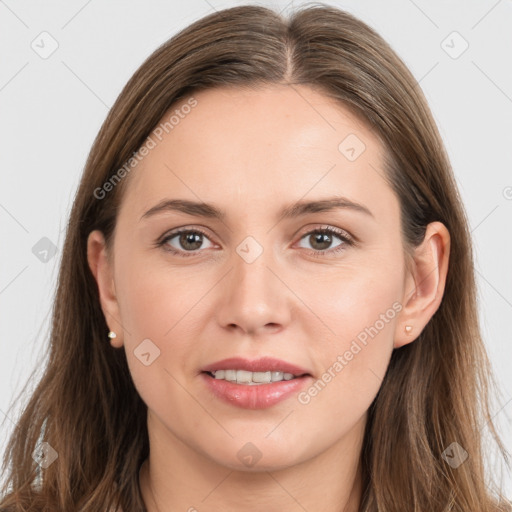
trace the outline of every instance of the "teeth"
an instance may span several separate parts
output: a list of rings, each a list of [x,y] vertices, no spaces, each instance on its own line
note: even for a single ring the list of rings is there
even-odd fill
[[[283,372],[275,371],[276,372],[271,372],[271,380],[275,382],[283,379],[284,374]],[[290,374],[285,374],[288,375],[292,375]]]
[[[253,372],[242,370],[219,370],[211,372],[215,379],[220,379],[238,383],[239,384],[256,385],[274,382],[278,382],[284,380],[290,380],[296,377],[292,374],[278,371],[257,372]]]

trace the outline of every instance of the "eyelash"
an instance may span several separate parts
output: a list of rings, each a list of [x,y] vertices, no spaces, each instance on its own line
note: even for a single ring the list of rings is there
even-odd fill
[[[301,240],[307,236],[310,236],[314,234],[327,234],[334,235],[344,242],[333,248],[322,251],[320,250],[309,250],[311,255],[316,256],[325,257],[326,254],[331,254],[335,255],[345,250],[347,246],[351,246],[355,245],[355,240],[345,232],[341,230],[328,226],[321,228],[316,228],[302,235],[300,239]],[[155,243],[156,247],[162,247],[164,250],[180,257],[188,257],[196,255],[199,251],[183,251],[177,250],[169,246],[164,247],[167,243],[170,240],[182,233],[200,233],[209,240],[208,235],[200,229],[196,228],[192,229],[188,228],[182,228],[172,232]]]

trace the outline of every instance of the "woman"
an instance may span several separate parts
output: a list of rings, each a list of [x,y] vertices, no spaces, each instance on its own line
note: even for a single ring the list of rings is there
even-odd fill
[[[471,243],[464,209],[437,129],[417,82],[384,40],[365,24],[337,8],[320,5],[299,10],[287,21],[266,7],[242,6],[217,12],[192,24],[153,53],[129,81],[110,112],[92,148],[71,213],[55,299],[49,363],[12,436],[3,462],[9,476],[0,510],[131,511],[197,510],[422,511],[511,511],[510,504],[496,497],[484,474],[481,427],[487,425],[505,456],[489,412],[490,367],[479,331]]]

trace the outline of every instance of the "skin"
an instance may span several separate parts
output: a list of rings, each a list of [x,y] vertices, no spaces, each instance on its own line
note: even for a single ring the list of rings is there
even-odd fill
[[[308,87],[268,86],[259,90],[215,89],[193,94],[199,104],[150,151],[126,179],[130,179],[119,213],[110,261],[100,231],[91,232],[88,241],[88,260],[99,287],[101,305],[110,329],[118,333],[111,346],[124,349],[135,386],[148,407],[150,455],[140,474],[140,487],[148,510],[248,511],[355,512],[361,499],[360,455],[367,412],[380,387],[393,350],[414,341],[440,305],[445,285],[450,238],[443,223],[429,224],[423,244],[415,250],[411,270],[407,270],[400,228],[399,200],[381,176],[383,147],[366,125],[332,100]],[[253,359],[267,354],[307,368],[316,380],[348,349],[355,338],[395,304],[402,307],[308,404],[300,403],[296,395],[264,410],[245,410],[221,401],[211,395],[198,374],[204,365],[235,355]],[[298,201],[324,199],[339,194],[367,207],[373,216],[345,208],[277,221],[279,209]],[[227,212],[224,221],[169,211],[139,221],[145,212],[165,198],[210,202]],[[204,229],[190,257],[180,257],[154,245],[158,238],[179,227]],[[308,233],[323,225],[341,229],[360,240],[357,246],[346,245],[340,253],[331,252],[344,242],[335,235],[317,243]],[[367,148],[352,162],[337,147],[348,134],[355,134]],[[249,264],[235,250],[250,235],[263,247],[263,254]],[[160,356],[146,367],[133,352],[147,337],[160,349]],[[261,459],[252,467],[245,466],[236,454],[249,441],[261,452]],[[176,237],[166,243],[183,253],[192,251]],[[414,326],[411,333],[405,333],[405,324]]]

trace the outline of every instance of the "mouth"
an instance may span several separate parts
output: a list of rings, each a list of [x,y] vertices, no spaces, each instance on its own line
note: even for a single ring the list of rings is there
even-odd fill
[[[202,368],[200,374],[204,383],[213,396],[233,406],[248,409],[265,409],[277,404],[296,394],[313,381],[313,374],[306,369],[284,361],[269,357],[264,357],[257,360],[249,360],[242,358],[236,357],[222,360]]]
[[[292,373],[281,371],[260,371],[256,372],[239,369],[224,369],[220,370],[216,370],[203,372],[215,379],[222,380],[243,385],[260,385],[292,380],[311,375],[307,373],[296,375]]]
[[[251,360],[240,357],[232,357],[215,362],[201,368],[202,371],[211,374],[212,377],[245,383],[251,382],[260,383],[267,383],[273,381],[289,380],[300,377],[304,375],[310,375],[309,370],[296,365],[270,356],[265,356],[255,360]]]

